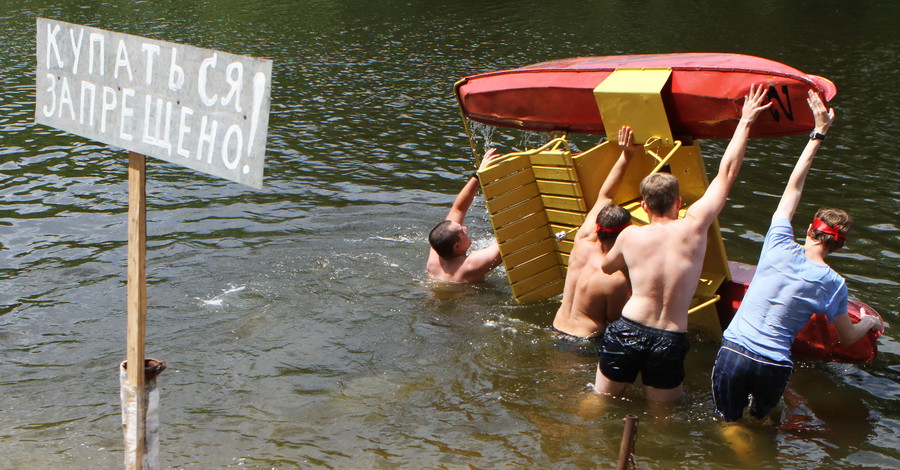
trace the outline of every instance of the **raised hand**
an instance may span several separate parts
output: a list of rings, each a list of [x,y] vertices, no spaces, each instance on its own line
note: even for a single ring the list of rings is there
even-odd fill
[[[764,84],[751,85],[749,93],[745,98],[745,99],[742,111],[742,118],[751,124],[756,120],[762,111],[769,108],[772,105],[767,96],[767,86]]]
[[[833,108],[827,108],[818,94],[812,90],[809,89],[807,101],[815,119],[815,130],[824,135],[835,119],[835,113]]]

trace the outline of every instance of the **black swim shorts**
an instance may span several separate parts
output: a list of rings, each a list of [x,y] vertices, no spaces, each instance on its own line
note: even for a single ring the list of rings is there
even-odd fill
[[[653,328],[622,317],[608,325],[600,351],[600,370],[608,379],[618,382],[634,383],[638,373],[642,374],[642,384],[662,389],[672,389],[681,384],[685,376],[684,361],[689,350],[686,332],[676,332]]]
[[[570,334],[551,326],[550,330],[554,340],[554,344],[557,349],[570,352],[583,357],[596,357],[599,353],[599,349],[603,336],[602,332],[588,337],[581,337]]]

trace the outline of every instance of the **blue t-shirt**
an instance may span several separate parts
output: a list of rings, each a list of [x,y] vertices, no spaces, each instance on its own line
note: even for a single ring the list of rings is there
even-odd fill
[[[722,336],[774,361],[790,362],[790,349],[796,334],[805,326],[812,314],[823,313],[831,322],[837,316],[847,312],[848,304],[847,288],[844,279],[828,266],[812,262],[806,258],[803,247],[794,241],[792,228],[788,218],[773,221],[766,236],[756,271],[746,294],[734,318]]]

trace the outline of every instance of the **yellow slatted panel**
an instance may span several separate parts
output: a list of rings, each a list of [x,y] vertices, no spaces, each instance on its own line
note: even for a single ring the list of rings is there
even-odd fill
[[[580,226],[561,225],[550,223],[550,230],[554,236],[560,232],[565,232],[565,240],[573,241],[577,232],[577,231]]]
[[[545,213],[541,212],[542,213],[532,214],[508,225],[500,228],[495,228],[495,235],[499,243],[500,242],[511,239],[525,232],[538,229],[547,226],[548,222]]]
[[[531,168],[530,160],[526,157],[518,156],[520,157],[512,157],[495,163],[492,161],[487,167],[478,170],[479,180],[482,184],[486,184],[509,175],[515,172]]]
[[[501,254],[504,257],[512,253],[525,247],[550,238],[550,235],[545,228],[542,227],[535,230],[529,231],[523,234],[520,234],[511,239],[499,243]]]
[[[525,248],[504,256],[503,259],[507,267],[514,267],[527,262],[538,257],[543,254],[553,252],[555,249],[555,241],[548,238],[537,244],[529,246]]]
[[[521,218],[526,215],[541,212],[544,210],[541,198],[537,197],[523,202],[523,203],[508,207],[504,210],[493,214],[491,218],[494,227],[502,227]]]
[[[564,280],[557,280],[538,289],[522,295],[518,298],[519,301],[524,303],[545,300],[562,293],[564,288]]]
[[[518,298],[523,295],[545,286],[546,285],[561,280],[561,270],[556,266],[529,277],[519,282],[513,283],[511,286],[513,292],[516,296]]]
[[[574,243],[569,241],[559,241],[561,242],[556,242],[557,244],[557,249],[560,253],[564,253],[568,254],[571,253]]]
[[[580,226],[583,222],[585,217],[584,213],[573,212],[554,210],[549,210],[548,208],[547,213],[548,220],[552,223],[557,224],[562,224],[576,226]]]
[[[552,209],[558,209],[570,211],[588,212],[584,205],[583,199],[570,197],[550,196],[544,195],[542,197],[545,207]],[[535,186],[535,192],[537,189]]]
[[[558,257],[553,253],[546,253],[528,262],[511,268],[507,268],[507,272],[510,279],[525,279],[552,268],[559,266],[558,261]]]
[[[534,183],[534,178],[533,174],[530,170],[526,170],[507,176],[503,179],[487,183],[482,182],[482,190],[485,198],[489,200],[514,189]]]
[[[539,180],[566,181],[576,181],[575,171],[570,167],[533,166],[535,177]]]
[[[542,194],[549,195],[556,195],[582,198],[582,194],[578,186],[569,182],[556,181],[542,180],[538,180],[537,183],[539,189]]]
[[[556,166],[567,167],[571,166],[571,153],[564,151],[544,151],[530,156],[531,162],[533,166]]]
[[[570,253],[561,252],[559,255],[560,260],[563,266],[566,267],[568,266],[569,255]],[[564,271],[566,270],[565,268]]]
[[[529,185],[520,186],[488,200],[487,203],[490,213],[494,214],[511,206],[517,203],[541,196],[535,184],[527,184]]]

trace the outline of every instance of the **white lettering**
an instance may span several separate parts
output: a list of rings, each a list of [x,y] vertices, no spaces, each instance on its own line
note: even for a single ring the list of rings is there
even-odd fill
[[[47,27],[47,32],[48,38],[46,60],[47,68],[49,69],[53,67],[50,62],[51,56],[51,49],[56,58],[57,66],[61,68],[64,66],[60,53],[56,35],[60,32],[60,25],[51,25],[48,22]],[[51,27],[55,26],[55,28]]]
[[[240,161],[241,155],[240,153],[243,145],[242,138],[242,133],[239,125],[233,123],[226,131],[222,147],[222,161],[228,169],[233,170],[237,168]],[[234,147],[235,151],[235,156],[234,160],[230,160],[228,154],[230,146],[229,144],[232,136],[236,136],[237,142]]]
[[[128,141],[132,141],[133,139],[132,135],[126,132],[126,122],[130,123],[130,119],[134,114],[134,109],[128,106],[127,99],[135,95],[135,90],[130,88],[123,88],[122,91],[120,120],[120,128],[119,137]]]
[[[45,91],[49,92],[51,96],[50,105],[48,109],[48,104],[44,104],[42,111],[45,118],[49,118],[55,113],[56,105],[56,98],[55,89],[54,85],[55,77],[51,72],[46,74],[49,84],[49,85]]]
[[[198,88],[199,95],[204,105],[209,106],[214,106],[217,99],[217,95],[209,97],[206,90],[207,84],[207,71],[209,67],[215,67],[217,59],[217,54],[214,53],[211,57],[204,59],[201,64],[199,69]]]
[[[151,85],[152,81],[153,63],[154,55],[160,55],[160,48],[158,45],[149,43],[142,43],[142,51],[146,53],[146,79],[145,81],[146,85]]]
[[[67,105],[69,109],[71,120],[75,121],[75,112],[70,89],[68,81],[68,77],[63,76],[62,81],[60,96],[60,100],[58,112],[58,117],[62,118],[63,107]]]
[[[114,70],[114,78],[117,79],[119,78],[119,67],[125,67],[128,74],[128,78],[129,82],[133,82],[133,76],[131,67],[127,51],[124,40],[120,39],[118,45],[116,62]]]
[[[89,115],[88,124],[93,127],[94,123],[94,116],[96,87],[93,83],[82,80],[81,83],[80,102],[79,119],[79,124],[84,124],[85,110],[85,104],[89,101],[86,97],[86,91],[90,91],[89,106],[88,104]]]
[[[226,82],[231,86],[227,96],[222,98],[221,103],[223,106],[227,106],[232,98],[235,98],[235,112],[241,112],[240,99],[240,93],[243,83],[242,79],[243,73],[243,63],[235,61],[229,64],[226,70]]]
[[[259,125],[261,107],[264,95],[266,78],[264,73],[258,72],[254,75],[253,82],[253,96],[251,118],[251,126],[248,141],[247,152],[248,156],[252,154],[252,144]]]
[[[197,149],[198,160],[203,159],[203,147],[205,142],[208,146],[207,153],[207,163],[212,165],[213,145],[217,130],[218,121],[212,120],[209,133],[206,133],[206,128],[208,120],[207,116],[203,115],[201,122],[200,131]]]
[[[71,29],[69,30],[72,46],[74,58],[73,65],[72,73],[77,75],[78,66],[80,57],[81,45],[82,47],[84,29],[79,27],[78,32],[78,39],[76,43],[75,36],[75,29]]]
[[[100,77],[105,75],[105,38],[102,34],[96,33],[91,33],[89,36],[89,68],[88,73],[90,74],[94,73],[94,45],[98,44],[99,51],[98,55],[99,59],[99,66],[98,68]]]
[[[177,153],[186,158],[190,158],[190,152],[186,149],[183,146],[185,136],[191,132],[191,128],[186,123],[186,116],[193,116],[193,110],[188,107],[181,107],[178,136]]]
[[[109,111],[113,111],[117,105],[117,98],[115,89],[107,86],[103,86],[101,121],[101,133],[106,133],[107,114]]]
[[[151,116],[152,102],[152,97],[148,94],[145,99],[144,128],[142,142],[159,147],[167,151],[167,154],[171,155],[171,144],[169,141],[172,102],[157,97],[156,112]],[[154,120],[154,131],[152,135],[150,132],[150,122]],[[164,134],[161,135],[161,122],[165,120]],[[166,112],[164,119],[162,110],[164,101],[166,104]]]
[[[173,46],[172,51],[168,83],[169,89],[173,91],[177,91],[181,89],[185,80],[185,74],[183,68],[176,63],[177,52],[177,48]]]

